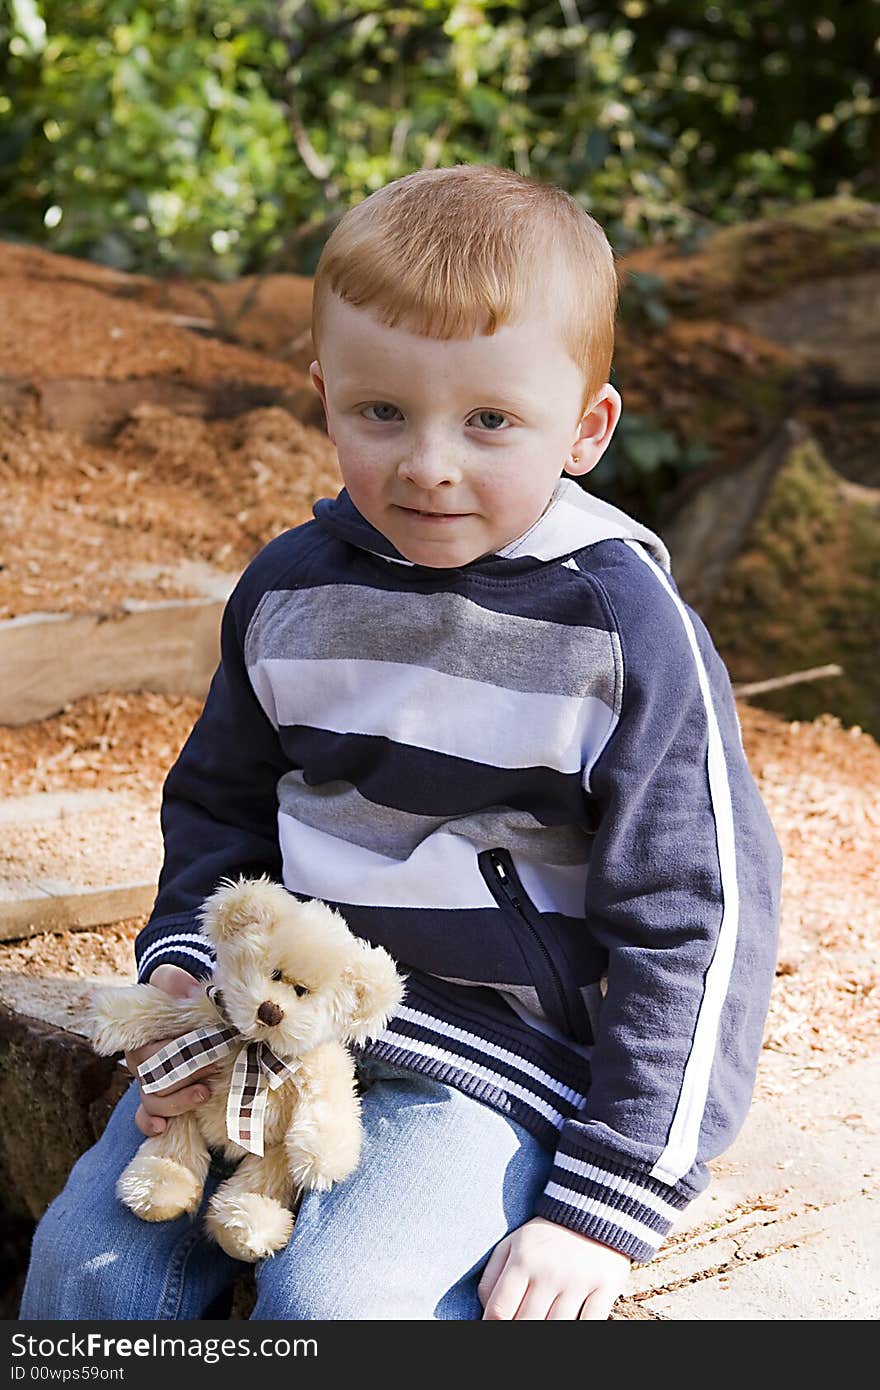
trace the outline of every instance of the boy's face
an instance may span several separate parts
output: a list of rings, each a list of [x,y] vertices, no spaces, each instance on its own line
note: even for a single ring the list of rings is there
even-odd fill
[[[412,563],[439,568],[460,567],[500,549],[524,533],[543,514],[563,470],[576,475],[592,468],[606,448],[620,413],[620,398],[610,385],[604,387],[586,415],[582,415],[583,377],[565,348],[556,317],[536,304],[517,324],[504,326],[493,335],[441,341],[384,325],[369,308],[357,308],[331,294],[324,316],[320,361],[313,362],[309,373],[324,402],[329,435],[337,448],[342,475],[351,500],[364,517]]]

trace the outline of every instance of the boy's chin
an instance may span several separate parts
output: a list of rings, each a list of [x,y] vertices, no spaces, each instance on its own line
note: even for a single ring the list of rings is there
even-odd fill
[[[459,534],[453,535],[450,528],[449,533],[437,536],[414,534],[412,527],[396,525],[386,533],[400,555],[411,563],[421,567],[439,569],[455,569],[495,554],[494,549],[488,547],[486,536],[472,535],[468,536],[467,531],[475,529],[463,520]]]
[[[450,546],[440,547],[401,545],[395,544],[401,555],[415,565],[426,568],[439,569],[456,569],[461,568],[479,559],[486,558],[495,552],[475,550],[471,548]]]

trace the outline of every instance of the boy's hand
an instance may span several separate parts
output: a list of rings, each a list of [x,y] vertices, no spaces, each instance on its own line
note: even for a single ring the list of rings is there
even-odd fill
[[[146,1094],[141,1090],[141,1101],[135,1116],[135,1124],[144,1135],[151,1137],[162,1133],[167,1126],[167,1118],[196,1107],[208,1098],[211,1091],[205,1080],[217,1071],[216,1065],[210,1064],[182,1082],[156,1093]],[[168,964],[157,966],[150,976],[149,983],[177,998],[191,997],[204,990],[204,983],[181,968]],[[173,1039],[165,1037],[125,1053],[125,1063],[135,1077],[139,1065]]]
[[[477,1288],[484,1309],[483,1320],[607,1320],[615,1301],[627,1283],[631,1262],[628,1256],[544,1217],[534,1217],[502,1240],[493,1251]]]

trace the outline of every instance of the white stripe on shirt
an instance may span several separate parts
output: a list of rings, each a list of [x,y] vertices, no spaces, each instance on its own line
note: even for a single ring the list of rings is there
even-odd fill
[[[604,742],[613,715],[604,701],[594,696],[574,696],[520,691],[445,673],[414,664],[358,659],[300,659],[264,658],[249,667],[250,681],[267,716],[278,726],[304,725],[337,733],[384,737],[404,746],[422,748],[481,764],[509,768],[547,767],[565,773],[581,774],[585,761],[592,761],[593,750]]]
[[[557,1151],[554,1157],[554,1168],[566,1170],[583,1177],[611,1191],[618,1192],[655,1211],[669,1221],[673,1221],[681,1214],[679,1209],[652,1192],[641,1187],[637,1182],[617,1174],[610,1173],[582,1160],[577,1159],[565,1153]]]
[[[462,836],[438,831],[426,838],[405,860],[391,857],[318,829],[279,811],[278,822],[285,886],[297,894],[354,906],[390,908],[428,908],[447,909],[496,908],[496,904],[481,873],[472,843]]]

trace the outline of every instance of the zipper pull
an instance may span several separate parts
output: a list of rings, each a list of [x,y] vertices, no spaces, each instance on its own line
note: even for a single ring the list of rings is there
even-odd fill
[[[497,875],[504,885],[510,892],[508,884],[509,877],[505,863],[498,855],[492,854],[490,858]]]
[[[502,886],[506,896],[513,906],[521,911],[521,904],[518,896],[510,881],[510,877],[505,864],[500,858],[493,855],[491,861]]]

